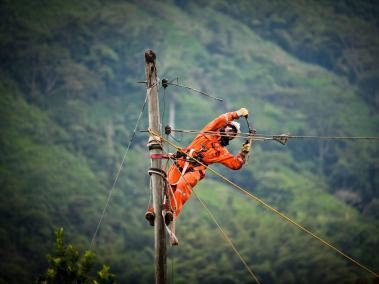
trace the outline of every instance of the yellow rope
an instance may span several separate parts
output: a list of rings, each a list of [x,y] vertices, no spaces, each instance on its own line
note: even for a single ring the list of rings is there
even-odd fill
[[[197,194],[195,190],[193,189],[192,193],[193,192],[207,213],[216,225],[220,231],[222,236],[232,248],[233,250],[237,255],[254,280],[259,284],[261,284],[257,277],[250,268],[237,249],[232,241],[225,232],[219,224],[217,220],[204,202]],[[181,175],[189,188],[192,188],[186,180],[186,179],[184,175],[179,169],[174,162],[173,164],[181,174]],[[171,160],[175,162],[172,158]]]
[[[193,190],[193,191],[195,195],[202,205],[207,212],[211,219],[212,219],[219,229],[221,233],[224,238],[229,244],[240,259],[250,274],[258,284],[262,283],[258,280],[258,278],[257,277],[250,268],[231,240],[219,224],[212,213],[206,205],[200,198],[197,194],[195,190]]]
[[[229,180],[225,177],[213,169],[209,167],[208,169],[227,183],[228,183],[248,196],[272,211],[288,222],[294,225],[299,229],[308,234],[322,243],[326,246],[332,249],[356,265],[365,270],[374,276],[379,278],[379,274],[357,261],[340,250],[331,244],[315,234],[307,229],[303,226],[290,218],[262,200],[233,182]],[[166,139],[158,134],[156,134],[150,130],[149,131],[150,133],[157,136],[160,136],[162,140],[174,147],[179,151],[187,155],[182,149],[170,141]],[[196,161],[196,162],[204,166],[206,166],[205,164],[195,158],[191,158]]]

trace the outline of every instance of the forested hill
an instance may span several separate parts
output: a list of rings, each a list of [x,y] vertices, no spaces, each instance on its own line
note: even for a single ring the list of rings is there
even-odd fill
[[[0,201],[0,283],[32,283],[47,267],[46,255],[53,246],[53,230],[63,226],[69,240],[83,250],[88,247],[143,105],[146,93],[145,86],[135,82],[144,79],[144,51],[149,47],[156,52],[159,77],[174,80],[225,100],[223,104],[174,85],[160,91],[162,125],[168,124],[170,102],[175,104],[175,127],[181,129],[198,129],[219,114],[247,107],[258,133],[273,134],[352,136],[378,136],[379,125],[378,106],[378,5],[373,1],[232,1],[147,1],[86,0],[80,1],[15,1],[5,0],[0,2],[0,177],[2,197]],[[248,165],[238,172],[215,166],[226,176],[291,217],[375,271],[379,272],[379,176],[379,146],[377,141],[357,141],[291,140],[285,147],[275,142],[255,142]],[[239,193],[208,172],[204,181],[196,187],[197,193],[204,200],[262,283],[371,283],[372,276]],[[101,227],[94,248],[100,260],[108,263],[120,283],[152,283],[154,278],[153,231],[143,218],[150,198],[146,133],[137,132]],[[180,246],[168,249],[169,283],[251,283],[252,279],[239,259],[224,240],[194,195],[185,206],[177,223]],[[185,146],[194,136],[178,134],[173,142]],[[236,154],[244,140],[231,142],[230,151]],[[146,129],[148,124],[145,110],[137,129]]]

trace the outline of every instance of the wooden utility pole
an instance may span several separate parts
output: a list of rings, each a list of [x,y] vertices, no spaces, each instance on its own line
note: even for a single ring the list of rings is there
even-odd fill
[[[163,187],[163,181],[161,175],[152,173],[151,176],[151,183],[153,195],[153,203],[155,215],[154,235],[155,241],[155,284],[162,284],[166,283],[166,246],[164,221],[162,215]],[[160,133],[159,127],[160,123],[159,112],[158,83],[157,79],[156,56],[152,50],[147,50],[145,53],[145,70],[147,87],[149,122],[149,129],[156,133]],[[161,144],[158,137],[150,135],[148,145],[150,154],[162,154],[162,149]],[[159,159],[151,159],[151,172],[160,172],[162,161]]]

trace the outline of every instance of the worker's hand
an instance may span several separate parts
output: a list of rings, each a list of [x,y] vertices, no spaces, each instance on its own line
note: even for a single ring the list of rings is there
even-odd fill
[[[246,117],[248,116],[248,110],[246,108],[242,108],[237,111],[236,112],[239,117],[243,116]]]
[[[248,154],[250,152],[251,148],[251,144],[249,143],[245,143],[241,148],[241,152],[245,154]]]

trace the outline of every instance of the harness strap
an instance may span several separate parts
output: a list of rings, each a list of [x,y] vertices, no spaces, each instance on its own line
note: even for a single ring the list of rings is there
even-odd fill
[[[167,154],[151,154],[150,157],[152,159],[169,159],[173,157],[173,154],[169,153]]]
[[[186,159],[186,161],[184,165],[182,170],[181,175],[178,181],[174,184],[172,185],[177,185],[183,178],[183,177],[187,170],[189,165],[190,165],[190,163],[189,159]],[[195,150],[196,149],[191,149],[188,155],[189,158],[192,158],[193,154]]]

